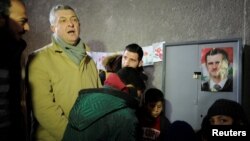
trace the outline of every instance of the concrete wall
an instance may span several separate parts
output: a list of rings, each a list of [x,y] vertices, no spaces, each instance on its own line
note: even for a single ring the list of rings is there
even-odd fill
[[[250,33],[248,32],[250,20],[250,5],[249,0],[56,0],[50,1],[26,0],[28,11],[29,20],[31,27],[31,31],[24,37],[27,39],[29,48],[27,50],[28,53],[45,45],[50,42],[51,34],[48,19],[49,12],[52,6],[61,3],[68,4],[77,9],[81,24],[81,38],[91,47],[93,51],[118,51],[123,50],[126,45],[130,43],[135,42],[142,46],[148,46],[155,42],[166,41],[166,43],[170,43],[201,40],[235,38],[241,37],[245,43],[250,43]],[[154,65],[154,67],[145,67],[146,73],[150,74],[151,85],[161,88],[162,78],[162,63],[160,62]]]
[[[68,4],[77,10],[81,24],[81,38],[90,46],[93,51],[122,51],[126,45],[135,42],[142,46],[148,46],[155,42],[166,41],[166,43],[175,43],[179,42],[203,40],[237,38],[242,38],[244,44],[250,44],[250,35],[249,31],[250,27],[250,0],[52,0],[26,0],[31,31],[25,36],[28,43],[27,54],[34,50],[42,47],[50,42],[51,37],[51,33],[48,20],[48,15],[52,6],[56,4]],[[145,68],[147,74],[149,74],[149,86],[154,86],[162,89],[162,61],[153,66]]]

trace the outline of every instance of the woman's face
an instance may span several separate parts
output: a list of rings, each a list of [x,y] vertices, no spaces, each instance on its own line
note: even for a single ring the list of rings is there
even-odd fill
[[[233,123],[233,118],[229,116],[223,115],[215,115],[214,117],[213,115],[210,119],[210,124],[213,125],[232,125]]]

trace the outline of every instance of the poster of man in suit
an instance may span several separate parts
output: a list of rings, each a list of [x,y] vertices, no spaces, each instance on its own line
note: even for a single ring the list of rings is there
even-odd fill
[[[202,72],[201,83],[201,91],[222,92],[232,92],[233,90],[233,76],[232,78],[233,72],[233,48],[231,47],[218,47],[216,48],[203,48],[201,51],[201,58]]]

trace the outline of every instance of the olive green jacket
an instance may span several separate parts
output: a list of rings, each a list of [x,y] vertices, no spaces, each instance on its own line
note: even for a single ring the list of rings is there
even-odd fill
[[[53,141],[62,139],[66,126],[67,126],[69,113],[76,100],[78,96],[79,90],[89,88],[96,88],[101,87],[101,85],[96,65],[92,59],[87,54],[81,61],[80,65],[75,64],[59,46],[52,42],[52,43],[36,51],[29,56],[28,71],[28,80],[30,85],[31,97],[33,112],[35,118],[38,122],[38,126],[35,132],[35,139],[38,140]]]

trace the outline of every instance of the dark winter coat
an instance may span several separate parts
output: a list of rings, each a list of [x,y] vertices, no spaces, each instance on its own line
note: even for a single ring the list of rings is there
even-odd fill
[[[138,105],[138,101],[128,94],[111,88],[102,88],[100,89],[88,89],[80,91],[79,97],[77,99],[70,113],[69,118],[69,122],[64,135],[63,141],[99,141],[132,141],[136,140],[137,136],[137,126],[138,122],[137,118],[135,114],[135,110]]]

